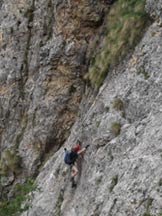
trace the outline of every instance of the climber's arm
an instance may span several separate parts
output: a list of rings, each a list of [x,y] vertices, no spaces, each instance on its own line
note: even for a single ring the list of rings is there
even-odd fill
[[[77,152],[78,155],[80,155],[84,154],[87,149],[89,146],[88,144],[87,146]]]

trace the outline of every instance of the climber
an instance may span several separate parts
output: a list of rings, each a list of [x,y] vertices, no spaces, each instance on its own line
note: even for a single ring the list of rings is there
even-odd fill
[[[85,145],[87,146],[81,149],[80,143],[81,145],[80,141],[76,141],[78,142],[70,149],[72,150],[66,150],[68,149],[64,148],[65,152],[64,158],[64,162],[69,165],[70,165],[71,169],[71,176],[72,186],[76,185],[74,183],[74,178],[78,173],[79,171],[76,164],[77,160],[79,155],[83,156],[83,155],[86,151],[89,146],[90,145]]]

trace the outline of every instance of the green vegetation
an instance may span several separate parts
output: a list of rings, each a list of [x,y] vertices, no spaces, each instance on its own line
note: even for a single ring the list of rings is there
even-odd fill
[[[99,185],[102,181],[102,176],[98,176],[100,177],[96,178],[95,183],[97,185]]]
[[[111,125],[111,132],[114,136],[118,136],[120,134],[121,128],[121,124],[117,122],[113,122]]]
[[[153,216],[149,213],[144,213],[143,216]]]
[[[21,159],[17,154],[15,149],[13,148],[14,149],[4,151],[4,153],[2,155],[0,162],[0,175],[3,176],[7,176],[7,174],[12,172],[12,173],[16,174],[15,173],[19,172],[19,171],[21,167]]]
[[[142,69],[137,72],[138,75],[142,74],[143,75],[145,80],[147,80],[150,76],[147,71],[144,70],[146,69]]]
[[[96,123],[96,127],[99,128],[101,121],[98,120]]]
[[[153,214],[148,213],[144,213],[143,216],[162,216],[162,214],[155,215]]]
[[[66,128],[68,129],[65,129],[64,136],[66,140],[70,135],[71,131],[70,128]]]
[[[109,148],[108,153],[108,155],[110,162],[113,161],[114,158],[112,154],[112,152]]]
[[[151,206],[153,201],[153,198],[148,198],[147,201],[146,211],[149,212]]]
[[[118,182],[118,175],[116,175],[112,177],[111,185],[110,185],[109,190],[111,193],[112,191],[117,184]]]
[[[34,6],[33,5],[25,11],[24,15],[28,20],[29,23],[33,21],[34,15],[33,11],[34,13]]]
[[[144,9],[145,4],[145,0],[117,0],[111,7],[107,15],[106,20],[107,25],[103,33],[104,34],[103,39],[101,43],[101,49],[96,53],[92,57],[88,74],[86,76],[90,81],[93,86],[98,89],[107,75],[108,70],[120,62],[123,58],[137,43],[141,37],[146,27],[150,22],[149,18]],[[97,45],[95,45],[95,53],[97,49]]]
[[[146,208],[146,212],[142,215],[145,216],[154,216],[150,214],[150,207],[152,206],[153,198],[149,198],[147,199]]]
[[[1,155],[0,164],[0,175],[3,176],[9,176],[7,175],[11,173],[15,174],[19,174],[19,173],[21,169],[21,159],[17,152],[18,152],[19,145],[23,137],[27,124],[28,119],[27,118],[27,114],[24,112],[21,119],[21,131],[16,135],[14,143],[15,143],[15,146],[10,148],[11,149],[5,150],[3,151]]]
[[[21,119],[21,132],[17,134],[15,141],[16,147],[17,149],[19,146],[20,142],[21,142],[26,128],[28,121],[28,117],[26,112],[24,112]]]
[[[110,107],[108,106],[106,106],[105,109],[106,112],[109,112],[110,111]]]
[[[113,102],[113,108],[118,111],[122,111],[124,109],[124,105],[123,101],[119,98],[115,98]]]
[[[121,114],[122,117],[126,119],[126,114],[124,110]]]
[[[93,214],[93,216],[100,216],[101,214],[101,209],[100,211],[101,207],[100,209],[101,205],[102,204],[97,204],[94,209]]]
[[[32,126],[35,127],[36,123],[36,115],[37,109],[35,109],[33,113],[32,120]]]
[[[31,192],[36,190],[37,188],[37,187],[35,183],[32,179],[28,179],[24,184],[19,184],[15,185],[14,191],[14,195],[13,195],[12,199],[9,200],[6,195],[3,194],[2,200],[1,198],[0,201],[0,215],[3,216],[15,216],[22,212],[27,210],[30,206],[30,202],[33,194]],[[24,205],[21,204],[25,203],[24,204]],[[29,194],[30,192],[30,196]]]
[[[95,146],[96,150],[97,150],[101,147],[99,143],[98,142]]]
[[[14,32],[14,28],[12,26],[10,29],[10,34],[13,34]]]
[[[72,84],[69,89],[69,93],[70,95],[75,93],[77,90],[77,88],[73,85],[75,84]]]
[[[64,192],[62,191],[61,190],[57,200],[56,207],[56,216],[61,216],[61,206],[63,202],[64,198],[63,197]]]
[[[159,183],[159,187],[162,186],[162,178],[160,178]]]

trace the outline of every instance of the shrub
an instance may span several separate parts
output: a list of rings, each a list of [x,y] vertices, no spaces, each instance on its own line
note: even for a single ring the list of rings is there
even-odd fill
[[[162,178],[160,178],[159,183],[159,187],[162,186]]]
[[[13,198],[9,200],[6,198],[1,199],[0,202],[0,215],[2,216],[17,215],[17,213],[20,213],[27,210],[30,206],[30,204],[29,202],[31,199],[32,194],[28,195],[29,193],[36,190],[37,188],[36,184],[35,184],[34,180],[30,179],[29,179],[23,184],[17,184],[14,189],[14,194]],[[22,203],[25,202],[24,206],[22,208]]]
[[[120,134],[121,128],[121,124],[117,122],[113,122],[111,126],[111,132],[114,136],[118,136]]]
[[[110,111],[110,107],[108,106],[106,106],[105,109],[106,112],[109,112]]]
[[[34,17],[33,12],[34,10],[32,6],[31,8],[29,8],[25,11],[24,15],[28,20],[28,22],[32,22],[33,20],[33,15]]]
[[[7,176],[8,172],[16,173],[20,170],[21,166],[21,159],[16,153],[14,149],[10,149],[12,150],[7,150],[4,152],[0,162],[0,174],[4,176]]]
[[[126,114],[124,110],[121,114],[122,117],[126,119]]]
[[[96,178],[95,183],[97,185],[99,185],[102,181],[102,176],[98,176],[100,177]]]
[[[142,74],[145,80],[149,79],[150,76],[147,71],[144,70],[146,69],[140,69],[137,73],[138,75]]]
[[[118,175],[116,175],[112,177],[111,185],[110,185],[109,190],[111,193],[112,191],[117,184],[118,182]]]
[[[124,105],[123,101],[119,98],[115,98],[117,99],[114,99],[113,104],[113,108],[118,111],[122,111],[124,109]]]

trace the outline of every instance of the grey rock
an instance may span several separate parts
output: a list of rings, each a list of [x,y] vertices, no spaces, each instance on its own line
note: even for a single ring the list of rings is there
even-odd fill
[[[95,19],[95,13],[100,20],[99,10],[102,10],[102,3],[100,7],[84,4],[80,5],[81,9],[86,8],[85,13],[78,15],[79,9],[77,5],[71,8],[71,1],[66,2],[62,0],[56,1],[33,0],[24,2],[20,1],[13,2],[6,0],[1,3],[0,11],[1,15],[0,20],[0,73],[1,91],[0,89],[1,124],[4,129],[1,135],[1,149],[5,149],[15,145],[20,155],[23,159],[23,165],[26,174],[33,175],[41,164],[44,158],[51,150],[55,153],[69,135],[69,131],[75,120],[81,98],[83,94],[84,84],[82,77],[84,73],[86,49],[88,45],[86,39],[86,32],[79,31],[81,27],[77,26],[77,31],[75,31],[76,25],[76,21],[72,16],[77,16],[77,23],[81,19],[86,20],[91,18],[91,13]],[[90,27],[86,30],[89,36],[93,34],[94,29]]]
[[[37,176],[36,181],[40,190],[35,191],[30,209],[20,215],[25,216],[87,216],[104,215],[127,216],[141,216],[149,210],[149,214],[156,215],[161,214],[162,192],[161,184],[162,158],[162,126],[161,122],[162,116],[162,30],[160,25],[161,21],[161,0],[156,1],[146,0],[146,9],[155,19],[154,23],[148,28],[146,33],[130,57],[109,73],[97,95],[85,92],[83,97],[84,87],[83,77],[87,66],[88,41],[97,31],[103,20],[104,1],[80,1],[82,2],[60,0],[52,1],[39,0],[35,1],[18,1],[14,2],[7,0],[0,3],[0,80],[1,84],[0,93],[0,153],[12,147],[16,148],[16,153],[22,157],[22,171],[16,178],[25,178],[29,176]],[[78,138],[82,143],[82,147],[90,144],[83,159],[78,160],[80,173],[76,179],[77,188],[71,188],[69,167],[63,163],[64,147],[71,148]],[[6,177],[1,177],[1,188],[17,182],[13,175]],[[115,98],[121,98],[124,104],[124,111],[118,111],[113,108],[113,102]],[[113,133],[113,122],[120,126],[117,134]],[[13,194],[9,193],[8,197]]]
[[[12,174],[14,173],[11,173],[7,176],[2,176],[1,179],[1,186],[4,187],[8,186],[12,184],[15,178],[16,177]]]
[[[162,6],[162,1],[160,0],[155,1],[153,0],[147,0],[146,3],[146,11],[148,11],[153,18],[157,18],[158,17],[161,21],[162,15],[162,10],[161,12]]]
[[[83,145],[90,144],[88,149],[82,162],[82,171],[78,180],[78,184],[75,190],[71,190],[69,175],[63,162],[63,148],[60,149],[45,165],[42,171],[37,178],[38,185],[42,188],[43,191],[35,194],[33,206],[27,214],[32,215],[39,208],[43,206],[44,211],[54,208],[57,216],[58,208],[61,215],[65,216],[74,215],[74,216],[95,215],[105,216],[106,215],[115,215],[119,216],[128,215],[132,216],[137,215],[141,216],[149,210],[150,214],[156,215],[161,213],[161,187],[159,183],[161,176],[161,152],[162,154],[161,135],[162,126],[161,123],[161,108],[162,104],[161,97],[161,87],[159,84],[162,78],[161,71],[162,54],[161,33],[152,38],[151,31],[161,32],[161,28],[155,22],[148,30],[128,62],[124,64],[124,71],[113,77],[109,74],[98,94],[94,103],[87,109],[83,105],[81,111],[81,116],[74,124],[69,137],[64,146],[68,148],[80,137]],[[112,101],[119,96],[123,99],[125,106],[124,105],[125,117],[120,111],[116,111],[112,106]],[[111,122],[120,122],[122,126],[119,136],[114,137],[111,133]],[[143,75],[137,72],[142,68],[149,74],[149,78],[145,79]],[[58,206],[59,195],[63,189],[62,199]],[[132,58],[137,58],[136,64],[132,64]],[[109,106],[108,112],[103,108]],[[121,71],[121,65],[116,70]]]

